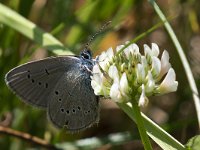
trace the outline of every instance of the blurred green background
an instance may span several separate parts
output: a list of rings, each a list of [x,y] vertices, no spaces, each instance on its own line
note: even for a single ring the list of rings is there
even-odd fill
[[[112,21],[112,24],[103,32],[95,38],[90,46],[94,56],[98,55],[102,51],[111,47],[115,48],[118,45],[132,39],[150,28],[160,21],[150,4],[146,1],[138,0],[72,0],[0,0],[0,2],[16,11],[23,16],[44,30],[52,34],[74,53],[78,55],[87,42],[90,37],[95,34],[102,25],[108,21]],[[137,149],[143,149],[137,129],[135,125],[113,102],[106,100],[101,100],[101,116],[99,124],[77,134],[69,134],[62,130],[58,130],[49,123],[45,111],[34,108],[20,101],[6,86],[4,80],[4,76],[9,70],[18,65],[25,62],[54,55],[36,43],[25,37],[11,28],[0,23],[0,119],[0,125],[31,134],[44,139],[52,144],[74,141],[85,138],[96,137],[106,137],[110,134],[128,131],[133,135],[133,139],[116,146],[106,144],[98,149],[122,149],[126,150]],[[177,92],[157,97],[151,97],[149,106],[142,111],[183,144],[191,137],[198,134],[198,127],[196,114],[189,86],[182,66],[174,46],[164,28],[161,27],[138,42],[141,49],[145,43],[149,44],[153,42],[157,43],[162,51],[165,49],[169,51],[171,63],[177,74],[177,78],[179,85]],[[200,72],[200,1],[196,0],[170,0],[166,1],[162,0],[158,0],[158,3],[164,12],[166,16],[174,18],[170,22],[185,51],[188,58],[198,86],[200,82],[199,78]],[[35,148],[40,149],[40,147],[8,135],[0,134],[0,149],[5,150],[18,150]],[[153,145],[154,149],[161,149],[154,143]]]

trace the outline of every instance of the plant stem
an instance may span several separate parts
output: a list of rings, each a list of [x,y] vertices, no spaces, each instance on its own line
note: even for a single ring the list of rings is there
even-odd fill
[[[36,145],[52,150],[59,150],[61,149],[57,148],[53,145],[52,145],[43,139],[41,139],[35,136],[33,136],[27,133],[19,131],[6,127],[4,127],[0,125],[0,133],[3,134],[4,134],[16,137],[29,142],[34,143],[32,144]]]
[[[146,131],[143,120],[140,110],[140,109],[136,101],[134,100],[132,100],[132,107],[135,114],[136,123],[141,137],[145,150],[152,150],[152,147]]]

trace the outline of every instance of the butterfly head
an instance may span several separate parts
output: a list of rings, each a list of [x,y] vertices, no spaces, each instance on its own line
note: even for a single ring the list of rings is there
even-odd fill
[[[90,49],[89,48],[85,48],[81,53],[80,55],[82,59],[88,60],[92,60],[92,54]]]

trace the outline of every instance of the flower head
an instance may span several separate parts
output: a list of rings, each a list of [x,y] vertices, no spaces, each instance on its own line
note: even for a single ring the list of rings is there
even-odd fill
[[[108,96],[112,99],[117,102],[128,102],[132,99],[138,98],[138,106],[146,106],[148,103],[148,97],[152,95],[159,95],[167,93],[176,91],[177,89],[178,83],[175,78],[175,72],[170,63],[169,62],[169,54],[165,49],[161,56],[161,59],[158,58],[160,51],[158,45],[152,42],[151,48],[145,44],[144,47],[144,55],[140,54],[139,48],[136,44],[132,44],[125,48],[124,51],[118,54],[114,54],[113,49],[109,48],[106,52],[104,52],[99,56],[96,64],[94,65],[91,78],[92,79],[91,84],[93,88],[96,95]],[[118,51],[124,47],[124,45],[116,46],[116,51]]]

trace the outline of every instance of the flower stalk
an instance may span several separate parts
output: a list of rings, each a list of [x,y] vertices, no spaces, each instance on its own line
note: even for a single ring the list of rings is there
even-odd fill
[[[131,100],[132,107],[133,113],[134,111],[136,123],[139,131],[142,142],[144,146],[144,149],[147,150],[152,150],[152,147],[148,136],[144,125],[143,119],[141,113],[140,108],[135,100]]]

